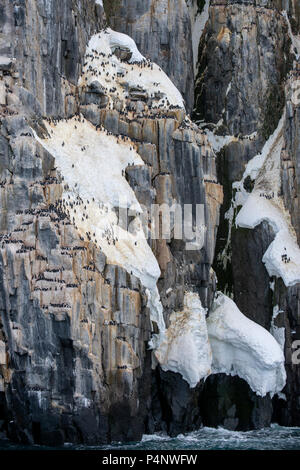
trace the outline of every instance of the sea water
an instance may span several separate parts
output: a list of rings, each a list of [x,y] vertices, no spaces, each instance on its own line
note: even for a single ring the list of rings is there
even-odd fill
[[[66,444],[62,449],[69,450],[142,450],[300,450],[300,427],[288,428],[290,427],[282,427],[274,424],[269,428],[245,432],[241,432],[231,431],[220,428],[217,429],[204,427],[197,431],[191,433],[183,434],[173,438],[161,433],[143,436],[142,441],[125,444],[115,443],[111,445],[99,446],[87,446]],[[38,450],[45,449],[54,449],[44,446],[21,446],[5,440],[0,442],[0,450],[15,450],[34,449]]]

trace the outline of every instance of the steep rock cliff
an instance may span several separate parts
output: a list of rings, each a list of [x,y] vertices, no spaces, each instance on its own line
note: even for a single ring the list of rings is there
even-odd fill
[[[210,274],[218,216],[218,207],[222,201],[222,189],[216,182],[214,154],[205,136],[186,118],[183,107],[152,106],[160,97],[144,96],[142,91],[129,85],[128,94],[123,100],[91,78],[86,81],[84,73],[90,73],[88,43],[93,34],[100,32],[104,23],[103,8],[91,1],[86,10],[81,1],[64,3],[27,2],[20,6],[4,5],[2,54],[14,60],[3,66],[1,85],[1,389],[6,431],[11,438],[29,443],[85,442],[89,444],[109,441],[138,439],[146,431],[151,401],[151,351],[147,350],[152,333],[163,327],[153,313],[161,301],[149,298],[146,267],[136,270],[136,262],[114,256],[111,248],[117,241],[108,237],[104,246],[96,242],[95,237],[88,229],[93,225],[92,217],[106,218],[101,209],[90,205],[107,202],[102,191],[99,195],[94,185],[120,188],[119,184],[135,190],[137,200],[144,205],[174,201],[204,204],[208,236],[201,252],[185,252],[185,240],[174,246],[165,240],[154,242],[153,249],[161,269],[159,284],[165,319],[168,325],[168,313],[181,307],[185,290],[197,287],[206,306],[212,297],[213,281]],[[135,149],[137,157],[124,162],[121,179],[114,182],[114,173],[107,173],[101,182],[101,165],[98,180],[88,180],[85,187],[82,178],[89,171],[88,154],[92,159],[103,147],[108,149],[102,158],[109,159],[109,153],[115,151],[113,145],[121,146],[122,139],[126,150]],[[75,150],[86,156],[83,169]],[[78,177],[72,177],[73,165],[79,165]],[[143,72],[144,64],[132,66]],[[88,147],[93,141],[94,145],[89,154]],[[51,147],[49,137],[57,144]],[[186,422],[187,430],[194,424]],[[149,255],[144,252],[144,263]]]
[[[299,424],[298,369],[291,361],[292,343],[298,336],[298,278],[284,284],[281,273],[292,265],[275,266],[275,275],[263,260],[278,231],[266,216],[251,229],[236,225],[237,214],[252,191],[270,203],[276,185],[276,206],[291,235],[299,237],[298,191],[299,105],[293,101],[293,84],[298,76],[298,56],[299,10],[297,1],[135,1],[119,0],[99,2],[92,0],[1,2],[0,67],[1,147],[0,184],[0,421],[8,437],[28,443],[58,444],[65,442],[95,443],[139,439],[143,433],[164,430],[174,435],[206,424],[240,430],[269,425],[274,418],[284,424]],[[203,205],[205,236],[200,248],[187,250],[188,237],[154,240],[142,234],[139,223],[152,204]],[[260,378],[253,379],[252,367],[241,369],[230,353],[249,345],[249,357],[254,357],[279,380],[262,389]],[[263,351],[260,342],[251,344],[241,312],[265,329],[263,335],[272,346]],[[217,273],[218,289],[235,299],[236,328],[231,329],[226,311],[215,297],[217,280],[212,265]],[[121,211],[131,207],[132,234],[123,242],[118,224]],[[273,396],[285,383],[280,346],[284,346],[287,378],[284,394]],[[223,317],[228,335],[219,339],[217,323]],[[275,180],[267,187],[269,163],[275,164]],[[268,143],[273,133],[281,140],[278,152]],[[219,341],[229,362],[219,367]],[[268,364],[267,355],[274,347],[275,355]],[[116,198],[127,195],[124,205]]]
[[[282,424],[296,424],[299,414],[297,400],[298,366],[292,363],[292,342],[297,339],[297,311],[296,302],[299,282],[298,271],[298,201],[296,168],[292,162],[297,160],[299,153],[297,133],[299,128],[298,105],[291,101],[299,75],[299,53],[297,49],[299,33],[299,8],[297,2],[247,2],[231,1],[217,2],[211,1],[209,18],[199,46],[198,67],[195,89],[195,106],[194,115],[202,128],[208,128],[210,139],[218,153],[218,175],[224,189],[224,203],[222,207],[214,266],[219,282],[218,287],[233,296],[239,308],[247,316],[274,333],[278,331],[285,353],[288,378],[284,393],[273,399],[274,419]],[[224,424],[228,418],[222,409],[219,415],[220,422]],[[292,260],[287,256],[288,263],[283,257],[288,251],[297,257]],[[283,231],[278,235],[279,225]],[[231,410],[230,400],[227,409]]]

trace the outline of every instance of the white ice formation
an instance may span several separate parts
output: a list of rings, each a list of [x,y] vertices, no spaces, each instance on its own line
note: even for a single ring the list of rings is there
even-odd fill
[[[241,378],[247,381],[252,390],[261,396],[265,396],[268,392],[272,395],[282,390],[286,381],[286,374],[284,366],[284,354],[279,344],[268,331],[242,314],[234,302],[228,297],[220,293],[218,293],[207,321],[208,333],[212,351],[212,373],[224,373],[228,375],[237,375]]]
[[[227,296],[219,292],[217,295],[208,318],[206,320],[206,313],[201,304],[198,294],[189,292],[185,294],[183,311],[173,313],[170,317],[170,324],[159,346],[155,352],[156,357],[164,371],[171,371],[180,373],[193,389],[201,379],[206,379],[209,375],[221,373],[232,376],[236,375],[245,380],[256,394],[263,396],[269,393],[273,395],[283,389],[286,379],[282,346],[282,330],[273,328],[274,338],[271,333],[242,314],[234,302]]]
[[[86,53],[85,62],[83,73],[79,81],[79,85],[89,86],[96,81],[100,84],[112,103],[114,99],[125,100],[131,94],[152,98],[153,103],[152,108],[157,108],[160,106],[171,106],[184,108],[184,102],[180,93],[169,78],[158,65],[148,60],[139,52],[135,43],[132,38],[124,34],[108,29],[95,35],[90,39]],[[122,54],[126,57],[126,61],[122,59]]]
[[[184,379],[188,382],[191,387],[195,387],[202,378],[206,378],[211,372],[211,348],[209,343],[205,318],[206,313],[197,294],[189,292],[185,294],[184,301],[184,308],[182,312],[174,312],[170,317],[170,325],[165,334],[164,338],[159,347],[155,352],[156,357],[164,371],[168,370],[180,373]]]
[[[286,286],[291,286],[300,282],[300,252],[294,228],[292,226],[289,213],[284,206],[283,200],[280,196],[280,190],[281,180],[280,157],[283,144],[283,127],[285,120],[285,112],[275,132],[270,137],[266,143],[261,153],[253,158],[247,165],[242,181],[234,184],[232,188],[237,190],[235,198],[235,205],[242,207],[236,218],[236,226],[252,229],[264,221],[269,223],[275,233],[275,238],[263,256],[263,261],[270,276],[282,278]],[[248,175],[255,181],[254,189],[250,194],[245,191],[243,183]]]

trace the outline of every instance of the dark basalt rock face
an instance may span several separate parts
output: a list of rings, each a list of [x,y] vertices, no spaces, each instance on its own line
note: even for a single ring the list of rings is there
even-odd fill
[[[5,70],[0,79],[5,93],[1,95],[1,184],[0,327],[1,363],[0,368],[1,424],[10,438],[21,442],[57,445],[67,441],[94,444],[114,439],[131,440],[140,438],[143,432],[143,399],[140,409],[137,403],[139,393],[142,397],[150,368],[143,365],[147,358],[147,343],[150,338],[150,323],[143,290],[138,280],[120,268],[106,264],[105,256],[91,244],[82,242],[75,228],[54,203],[59,199],[63,182],[56,170],[54,158],[37,145],[32,136],[31,125],[39,132],[43,132],[37,123],[41,116],[68,117],[79,110],[79,102],[75,92],[87,43],[91,35],[104,26],[103,9],[93,2],[24,2],[16,10],[10,2],[1,1],[2,23],[1,54],[16,58],[14,70]],[[119,368],[126,356],[130,356],[135,365],[130,371]],[[74,293],[72,306],[63,299],[65,291]],[[34,298],[35,293],[41,293],[43,301]],[[116,315],[121,319],[117,326]]]
[[[201,383],[191,390],[187,382],[183,381],[179,373],[165,372],[158,366],[153,373],[152,386],[152,401],[146,431],[151,434],[159,431],[167,432],[170,436],[175,436],[181,433],[183,429],[187,432],[197,430],[202,424],[202,414],[199,407],[199,394],[203,388],[203,384]]]
[[[191,112],[193,108],[194,93],[193,88],[193,64],[191,34],[191,24],[187,5],[185,0],[180,0],[168,2],[155,2],[151,0],[104,0],[104,5],[107,15],[108,23],[113,29],[127,34],[133,38],[142,54],[148,57],[162,67],[182,94],[183,98],[185,99],[187,111]]]
[[[281,156],[282,196],[300,241],[298,192],[299,186],[299,108],[290,99],[291,80],[300,72],[290,48],[291,43],[286,21],[280,12],[287,6],[293,34],[299,33],[299,6],[297,1],[211,1],[208,21],[200,41],[195,87],[192,50],[191,2],[123,0],[104,1],[104,9],[94,1],[72,0],[53,2],[25,0],[16,5],[7,0],[0,0],[0,55],[10,59],[0,63],[0,431],[19,442],[55,445],[70,442],[92,444],[140,439],[144,432],[165,431],[172,435],[197,429],[201,424],[243,430],[267,426],[273,420],[286,425],[300,425],[299,367],[291,363],[292,342],[300,338],[299,285],[286,288],[281,280],[270,279],[262,261],[263,255],[275,235],[266,221],[254,230],[230,228],[225,215],[231,204],[233,182],[241,179],[247,162],[257,154],[276,127],[285,106],[287,114],[284,130],[284,149]],[[61,198],[64,182],[55,165],[55,159],[33,139],[32,128],[41,136],[45,131],[41,117],[68,118],[80,112],[95,126],[103,125],[108,131],[133,139],[145,164],[142,169],[134,166],[126,168],[126,178],[141,203],[148,207],[153,203],[204,204],[207,233],[204,246],[201,251],[185,251],[185,240],[163,240],[151,242],[161,270],[158,286],[167,328],[172,311],[181,310],[185,290],[198,292],[203,305],[209,310],[217,286],[213,266],[219,281],[218,288],[232,294],[238,307],[248,317],[269,330],[274,305],[284,312],[276,318],[276,327],[285,327],[285,351],[287,376],[286,399],[255,396],[246,382],[236,377],[213,375],[193,389],[177,374],[153,367],[148,345],[152,331],[145,289],[137,278],[120,267],[109,264],[104,255],[93,243],[83,241],[72,223],[56,204]],[[88,39],[108,23],[113,28],[132,36],[142,54],[159,64],[182,93],[188,109],[195,119],[204,119],[220,135],[234,135],[235,139],[216,156],[204,132],[185,120],[186,112],[163,110],[150,118],[140,117],[132,120],[117,108],[107,109],[108,97],[96,78],[89,88],[78,86]],[[139,87],[129,93],[130,109],[142,112],[150,98]],[[227,266],[220,255],[229,240]],[[127,50],[117,50],[117,54],[125,61],[129,58]],[[247,180],[245,184],[250,193],[255,182]],[[245,137],[255,132],[253,140]]]
[[[138,279],[120,267],[108,264],[106,258],[93,243],[84,241],[59,204],[64,183],[55,165],[55,158],[43,149],[33,137],[31,126],[41,136],[45,131],[40,117],[67,118],[80,112],[95,125],[102,124],[110,133],[126,135],[134,140],[146,165],[143,169],[128,167],[125,175],[141,203],[145,204],[169,202],[170,195],[182,203],[203,203],[206,208],[207,242],[201,253],[191,254],[185,251],[185,241],[175,247],[165,241],[152,244],[162,271],[160,287],[167,322],[171,310],[180,308],[186,286],[198,288],[205,305],[211,300],[214,287],[210,274],[218,216],[218,208],[222,201],[222,188],[216,183],[205,183],[204,174],[216,181],[214,154],[203,133],[184,123],[185,111],[165,111],[149,119],[142,118],[132,121],[115,109],[105,109],[108,101],[103,89],[94,82],[90,88],[77,88],[88,38],[103,27],[105,19],[103,9],[91,0],[88,4],[79,0],[62,3],[24,2],[15,12],[10,2],[3,2],[1,54],[16,58],[14,69],[4,70],[1,76],[1,195],[0,231],[1,235],[0,266],[0,365],[1,425],[9,437],[20,442],[56,445],[66,442],[102,443],[114,440],[130,441],[139,439],[146,430],[151,410],[152,388],[151,353],[148,349],[151,327],[145,292]],[[135,93],[131,101],[131,109],[141,109],[143,103]],[[175,433],[180,431],[181,421],[174,418],[177,424],[169,423]],[[191,393],[187,385],[180,379],[186,398]],[[174,289],[170,295],[165,293],[171,285]]]
[[[269,224],[265,222],[252,230],[236,228],[231,229],[225,215],[230,208],[233,196],[232,183],[241,180],[247,162],[260,152],[267,138],[274,132],[285,108],[287,113],[284,129],[284,144],[281,156],[282,182],[281,194],[289,211],[299,240],[299,223],[297,177],[295,162],[299,157],[298,133],[299,125],[299,107],[293,105],[290,99],[293,81],[299,77],[299,65],[290,51],[291,44],[286,20],[281,13],[286,8],[294,34],[299,34],[299,7],[296,2],[240,1],[212,1],[209,19],[199,45],[198,73],[195,88],[195,117],[216,124],[222,119],[216,130],[217,135],[234,135],[237,140],[222,148],[217,158],[218,176],[224,190],[224,203],[221,211],[214,265],[221,289],[233,294],[236,304],[244,314],[269,330],[275,304],[284,312],[276,318],[275,326],[285,328],[285,346],[286,368],[288,377],[285,389],[286,401],[277,397],[273,399],[274,414],[272,419],[289,426],[299,421],[299,397],[296,385],[299,381],[299,367],[292,364],[292,342],[298,339],[297,301],[299,286],[285,287],[282,281],[270,278],[262,262],[263,255],[275,236]],[[270,398],[266,398],[260,404],[258,410],[266,417],[265,424],[270,420]],[[238,399],[233,399],[207,423],[224,423],[222,413]],[[216,389],[223,388],[224,378],[216,376],[209,379],[207,383],[213,382]],[[239,387],[235,378],[226,378],[226,382],[233,384],[227,393],[234,395]],[[251,191],[254,181],[245,181],[247,191]],[[249,140],[246,136],[255,131],[257,135]],[[223,252],[226,246],[226,264]]]
[[[288,60],[290,44],[286,22],[280,13],[275,9],[258,7],[256,2],[217,2],[211,1],[211,8],[212,13],[205,32],[201,40],[199,50],[199,64],[195,90],[196,101],[195,106],[196,110],[195,117],[203,118],[205,122],[217,124],[223,118],[223,123],[220,129],[220,134],[238,135],[242,136],[249,135],[259,130],[263,137],[267,137],[274,131],[281,116],[284,100],[283,81],[289,69],[290,65]],[[268,53],[268,60],[264,57]]]
[[[272,302],[273,293],[270,286],[270,280],[265,266],[262,261],[263,256],[270,244],[274,240],[275,235],[268,223],[264,222],[253,230],[241,229],[233,230],[232,237],[232,253],[239,253],[238,257],[232,256],[232,265],[234,297],[242,312],[249,318],[268,330],[270,330],[272,317],[273,313]],[[249,280],[249,272],[251,272],[251,276]]]
[[[221,374],[209,376],[206,381],[199,399],[199,406],[204,426],[214,427],[221,426],[226,429],[238,431],[247,431],[253,429],[260,429],[269,426],[272,416],[272,404],[269,397],[260,397],[250,390],[248,384],[243,380],[238,377],[232,377]]]

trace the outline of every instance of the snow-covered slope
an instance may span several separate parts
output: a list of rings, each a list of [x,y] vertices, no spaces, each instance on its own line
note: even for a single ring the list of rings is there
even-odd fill
[[[141,94],[146,97],[152,98],[153,102],[152,108],[166,108],[170,106],[184,108],[184,103],[181,94],[168,77],[161,69],[158,65],[148,60],[140,54],[134,41],[127,35],[108,29],[95,35],[91,38],[86,52],[85,63],[82,76],[79,81],[79,86],[89,86],[96,81],[102,86],[104,91],[109,94],[111,106],[114,99],[122,100],[124,109],[125,109],[125,101],[129,94]],[[126,61],[120,59],[123,53],[126,57]]]
[[[137,213],[141,210],[138,202],[123,173],[128,164],[143,165],[143,161],[134,148],[134,143],[109,134],[104,130],[98,130],[81,116],[53,123],[44,122],[50,135],[47,139],[36,138],[55,158],[55,163],[64,180],[64,191],[62,195],[62,201],[64,209],[84,239],[93,241],[105,254],[109,263],[120,265],[138,277],[147,290],[151,319],[158,324],[160,334],[153,336],[151,345],[155,350],[155,355],[163,370],[169,370],[180,373],[191,387],[195,387],[199,381],[212,373],[222,372],[243,377],[255,392],[261,395],[278,392],[283,388],[285,379],[282,353],[274,338],[265,330],[242,315],[230,299],[222,295],[216,300],[206,326],[205,313],[197,294],[189,293],[185,295],[183,312],[174,312],[170,318],[170,325],[166,332],[162,312],[162,307],[156,285],[160,272],[157,261],[144,236],[139,215],[136,216],[135,231],[129,233],[119,226],[117,216],[113,209],[117,207],[132,207]],[[213,365],[211,369],[211,349],[213,356]]]
[[[96,128],[81,115],[71,119],[44,121],[50,137],[41,139],[35,134],[36,139],[55,157],[55,164],[64,181],[64,190],[60,202],[62,210],[67,214],[83,239],[93,242],[106,255],[108,263],[121,266],[138,278],[146,289],[151,320],[156,323],[159,329],[159,334],[153,336],[150,346],[155,349],[163,338],[165,327],[159,293],[156,284],[160,274],[158,263],[146,240],[142,225],[142,210],[125,177],[125,167],[144,165],[143,161],[136,151],[134,142],[126,137],[114,135],[101,128]],[[107,97],[108,102],[106,107],[113,108],[117,100],[123,111],[129,113],[127,99],[151,99],[150,109],[184,108],[182,96],[160,67],[143,57],[138,50],[134,41],[127,35],[106,29],[90,39],[86,52],[83,72],[78,83],[82,90],[92,90]],[[119,224],[118,214],[119,208],[130,209],[130,215],[135,214],[129,231]]]
[[[286,376],[284,365],[284,356],[280,346],[271,334],[263,328],[243,315],[232,300],[219,292],[207,321],[208,333],[213,355],[212,368],[213,373],[224,373],[230,375],[237,375],[247,381],[252,390],[259,395],[264,396],[270,392],[272,395],[282,390],[285,384]]]
[[[134,149],[134,143],[109,134],[104,130],[98,130],[81,116],[53,123],[45,122],[50,138],[42,139],[35,135],[36,139],[55,157],[55,163],[64,180],[64,191],[62,195],[62,202],[64,210],[76,227],[82,237],[95,243],[105,254],[109,263],[119,265],[140,279],[142,284],[147,288],[153,319],[159,325],[161,333],[164,329],[164,322],[156,284],[160,271],[157,261],[145,238],[140,217],[141,209],[133,191],[126,180],[124,172],[127,165],[144,165],[143,161]],[[130,226],[130,232],[118,225],[118,218],[114,208],[130,208],[137,214]]]
[[[242,208],[238,214],[236,220],[236,225],[245,228],[254,228],[262,222],[267,221],[272,227],[276,235],[274,240],[270,245],[263,257],[263,261],[270,276],[274,276],[282,278],[286,286],[291,286],[300,282],[300,252],[294,228],[292,226],[289,213],[285,208],[280,193],[281,180],[280,173],[280,157],[283,144],[282,130],[285,119],[285,114],[284,114],[274,134],[269,138],[264,147],[261,154],[254,157],[247,165],[242,181],[233,185],[233,188],[237,190],[235,198],[235,206],[242,205]],[[251,194],[247,193],[242,185],[247,176],[251,176],[255,181],[255,185]]]
[[[208,338],[205,316],[207,315],[201,304],[198,294],[189,292],[184,296],[184,310],[181,312],[174,312],[170,317],[170,325],[166,332],[165,336],[159,347],[154,353],[164,371],[168,370],[179,373],[189,383],[190,387],[195,387],[201,379],[206,378],[211,372],[211,350]]]
[[[150,345],[155,351],[155,356],[163,369],[179,373],[192,387],[212,373],[223,372],[244,378],[256,393],[263,395],[269,392],[274,393],[281,390],[284,384],[282,365],[282,353],[278,354],[275,340],[268,332],[244,317],[231,300],[221,296],[215,303],[213,311],[206,324],[206,313],[197,294],[189,292],[185,294],[183,311],[171,314],[169,329],[165,329],[162,306],[156,283],[160,275],[159,265],[146,239],[142,226],[142,209],[125,176],[126,166],[143,166],[144,162],[136,150],[135,143],[126,137],[110,134],[105,129],[94,126],[81,115],[77,115],[70,119],[44,121],[48,134],[48,138],[35,137],[40,143],[55,159],[55,165],[64,182],[61,207],[78,231],[82,239],[94,243],[106,255],[108,263],[119,265],[138,278],[146,289],[151,318],[158,326],[159,334],[153,336]],[[183,107],[181,95],[159,67],[144,59],[139,52],[133,40],[127,36],[110,30],[106,30],[92,37],[87,50],[85,69],[78,84],[84,88],[96,80],[109,100],[109,106],[113,107],[116,99],[121,100],[127,113],[126,97],[130,87],[145,91],[150,97],[159,87],[160,93],[155,104],[163,107],[174,106]],[[128,231],[119,225],[118,212],[120,208],[130,208],[135,215]],[[114,53],[118,48],[130,55],[124,63]],[[259,366],[255,372],[254,364],[256,360]],[[258,339],[254,339],[258,331]]]
[[[297,35],[297,36],[293,34],[290,21],[286,10],[285,9],[282,13],[286,20],[288,25],[289,34],[291,41],[294,54],[295,53],[297,61],[299,61],[300,57],[300,35]]]

